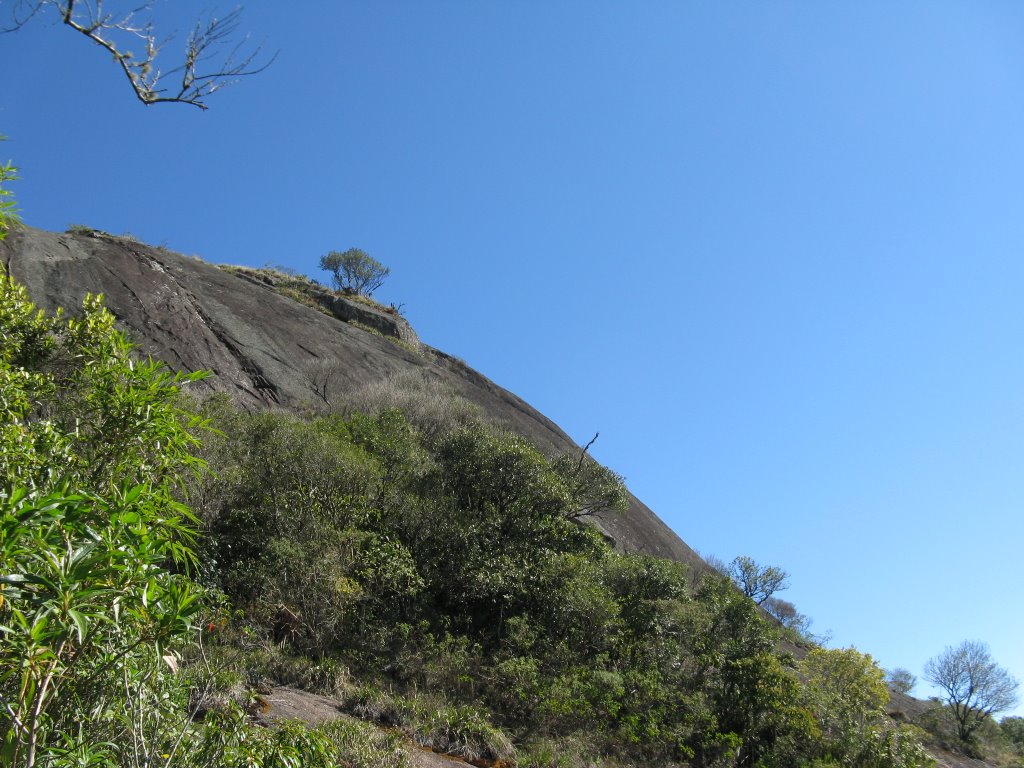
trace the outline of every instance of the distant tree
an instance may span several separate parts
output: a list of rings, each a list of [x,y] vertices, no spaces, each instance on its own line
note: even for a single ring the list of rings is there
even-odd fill
[[[775,618],[785,627],[795,630],[801,634],[806,633],[809,629],[811,621],[807,616],[799,612],[794,604],[788,601],[773,597],[769,597],[761,604],[767,613]]]
[[[755,601],[758,605],[762,604],[776,592],[787,587],[788,572],[774,566],[762,566],[748,556],[739,556],[732,561],[729,566],[728,574],[743,593]]]
[[[320,268],[332,273],[334,283],[337,289],[359,295],[369,296],[381,286],[390,273],[389,269],[360,249],[352,248],[343,252],[333,251],[320,258]]]
[[[886,672],[886,681],[890,689],[903,694],[907,694],[916,686],[917,678],[910,671],[903,668],[896,668]]]
[[[232,10],[220,18],[198,19],[187,39],[181,63],[165,71],[160,70],[158,58],[171,36],[157,33],[150,15],[153,2],[121,4],[128,7],[112,11],[104,0],[14,0],[9,3],[10,24],[3,31],[16,31],[35,18],[53,11],[63,24],[87,38],[110,54],[130,83],[138,99],[145,105],[166,102],[184,103],[207,109],[205,98],[242,77],[262,72],[273,60],[257,65],[261,47],[245,52],[246,39],[236,40],[241,9]],[[226,51],[218,65],[209,66],[210,60],[216,57],[219,51]],[[173,85],[164,88],[161,77],[175,80]]]
[[[702,557],[710,568],[720,574],[727,577],[729,576],[729,564],[727,563],[721,558],[714,554],[710,554]]]
[[[1018,683],[1007,671],[996,664],[992,659],[987,645],[977,641],[965,641],[956,647],[947,647],[943,653],[927,662],[924,669],[924,678],[946,692],[946,699],[957,723],[959,739],[968,741],[977,728],[991,715],[1013,707],[1017,702]]]

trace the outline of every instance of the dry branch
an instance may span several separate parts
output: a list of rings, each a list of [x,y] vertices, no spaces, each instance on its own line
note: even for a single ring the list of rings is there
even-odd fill
[[[276,59],[276,53],[262,64],[257,64],[262,52],[262,45],[248,51],[249,36],[237,37],[241,8],[236,8],[220,18],[198,19],[188,37],[181,63],[165,72],[158,65],[160,53],[174,35],[158,39],[151,16],[152,2],[147,2],[123,12],[111,12],[102,0],[15,0],[9,4],[11,23],[0,31],[11,32],[18,30],[48,9],[55,10],[63,24],[91,40],[111,55],[129,81],[137,98],[145,105],[169,102],[190,104],[205,110],[207,97],[241,78],[262,72]]]

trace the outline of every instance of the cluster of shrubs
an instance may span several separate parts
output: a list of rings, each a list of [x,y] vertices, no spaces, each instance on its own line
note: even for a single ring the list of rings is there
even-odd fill
[[[0,638],[0,763],[16,766],[400,765],[405,759],[395,736],[352,723],[262,729],[249,720],[255,688],[285,680],[330,690],[352,714],[404,729],[419,741],[469,756],[532,766],[577,765],[806,766],[842,765],[893,768],[928,765],[912,728],[894,725],[882,713],[887,694],[878,666],[857,651],[814,651],[801,662],[779,652],[778,631],[728,579],[651,557],[615,553],[585,518],[622,510],[626,495],[620,478],[583,454],[547,456],[521,438],[482,422],[469,407],[407,383],[405,395],[360,393],[358,409],[306,421],[283,414],[239,412],[222,399],[190,407],[178,391],[191,379],[136,360],[97,299],[89,299],[79,320],[37,314],[21,288],[5,278],[0,292]]]
[[[304,421],[284,414],[238,412],[225,401],[208,401],[203,413],[218,430],[202,449],[211,469],[189,495],[205,526],[203,561],[217,564],[210,576],[252,627],[292,653],[313,661],[332,659],[373,690],[387,691],[387,707],[339,691],[359,715],[401,725],[395,701],[413,701],[426,690],[436,711],[486,712],[485,720],[520,745],[569,743],[588,758],[655,764],[795,766],[830,760],[850,765],[911,766],[928,764],[911,728],[893,726],[881,712],[888,698],[880,669],[856,651],[820,651],[800,663],[779,652],[779,630],[726,578],[653,557],[615,553],[583,517],[619,513],[627,498],[620,478],[583,454],[547,457],[522,438],[488,425],[449,395],[438,399],[437,386],[406,379],[398,397],[393,386],[354,394],[359,410]],[[850,679],[863,682],[863,693],[848,704]]]
[[[185,478],[204,469],[195,453],[199,441],[188,431],[203,425],[180,406],[180,388],[198,376],[173,376],[156,363],[138,361],[97,297],[88,297],[78,319],[38,313],[22,287],[0,274],[0,765],[16,768],[95,766],[205,768],[216,765],[261,768],[408,765],[398,736],[358,722],[340,722],[314,728],[295,723],[268,730],[251,722],[246,689],[229,696],[231,670],[210,665],[197,633],[216,606],[197,578],[210,565],[198,559],[200,522],[181,501]]]

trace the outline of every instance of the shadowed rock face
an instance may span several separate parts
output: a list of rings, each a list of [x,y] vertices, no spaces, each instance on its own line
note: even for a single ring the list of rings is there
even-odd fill
[[[374,334],[277,293],[271,286],[220,269],[202,261],[105,234],[58,234],[22,227],[0,243],[0,260],[41,308],[75,310],[87,293],[102,293],[121,327],[143,352],[181,371],[209,370],[213,374],[196,387],[229,395],[246,409],[280,408],[301,413],[317,400],[308,374],[318,366],[330,366],[335,387],[355,388],[386,377],[411,372],[437,377],[482,409],[488,418],[527,437],[547,452],[578,452],[582,450],[555,424],[519,398],[452,357],[424,345],[397,344],[386,336]],[[700,558],[640,501],[631,496],[629,510],[622,516],[607,515],[595,522],[623,550],[657,555],[704,567]],[[364,318],[363,324],[407,341],[412,330],[387,331],[387,318]],[[343,316],[350,308],[332,306],[332,311]]]

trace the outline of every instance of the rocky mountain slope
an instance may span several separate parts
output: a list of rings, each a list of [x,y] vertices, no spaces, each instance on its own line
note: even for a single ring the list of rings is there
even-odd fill
[[[530,405],[451,356],[420,342],[414,331],[395,310],[337,295],[304,278],[273,271],[220,267],[160,248],[94,231],[60,234],[22,227],[0,243],[0,262],[14,278],[26,286],[35,303],[48,311],[62,306],[72,313],[87,293],[103,293],[120,326],[144,353],[164,361],[175,371],[209,370],[212,374],[197,386],[208,392],[223,392],[250,410],[277,409],[301,413],[322,409],[332,391],[352,390],[396,376],[424,376],[444,383],[480,408],[486,417],[529,438],[544,450],[553,453],[582,451],[557,425]],[[622,550],[652,554],[706,568],[704,562],[645,505],[632,496],[626,514],[599,518],[594,523]],[[898,721],[913,720],[925,703],[897,695],[888,709]],[[954,768],[984,768],[985,763],[933,749],[938,765]],[[273,700],[290,705],[314,700],[313,695],[287,691]],[[450,764],[444,758],[424,752],[416,761],[420,766]],[[316,712],[301,715],[314,722]],[[787,648],[800,657],[802,648]]]
[[[298,411],[315,406],[325,387],[354,388],[396,375],[413,373],[437,378],[480,407],[487,417],[525,436],[547,452],[577,452],[581,450],[556,424],[518,397],[451,356],[421,343],[399,315],[322,291],[289,297],[269,276],[249,270],[229,270],[173,252],[99,232],[59,234],[26,227],[11,233],[0,245],[0,261],[14,278],[26,286],[37,305],[48,310],[79,307],[85,293],[102,293],[120,325],[144,353],[164,361],[175,371],[209,370],[213,373],[200,387],[228,394],[247,409],[277,408]],[[622,550],[652,554],[704,567],[703,561],[644,504],[631,495],[628,511],[621,516],[604,516],[595,523]]]

